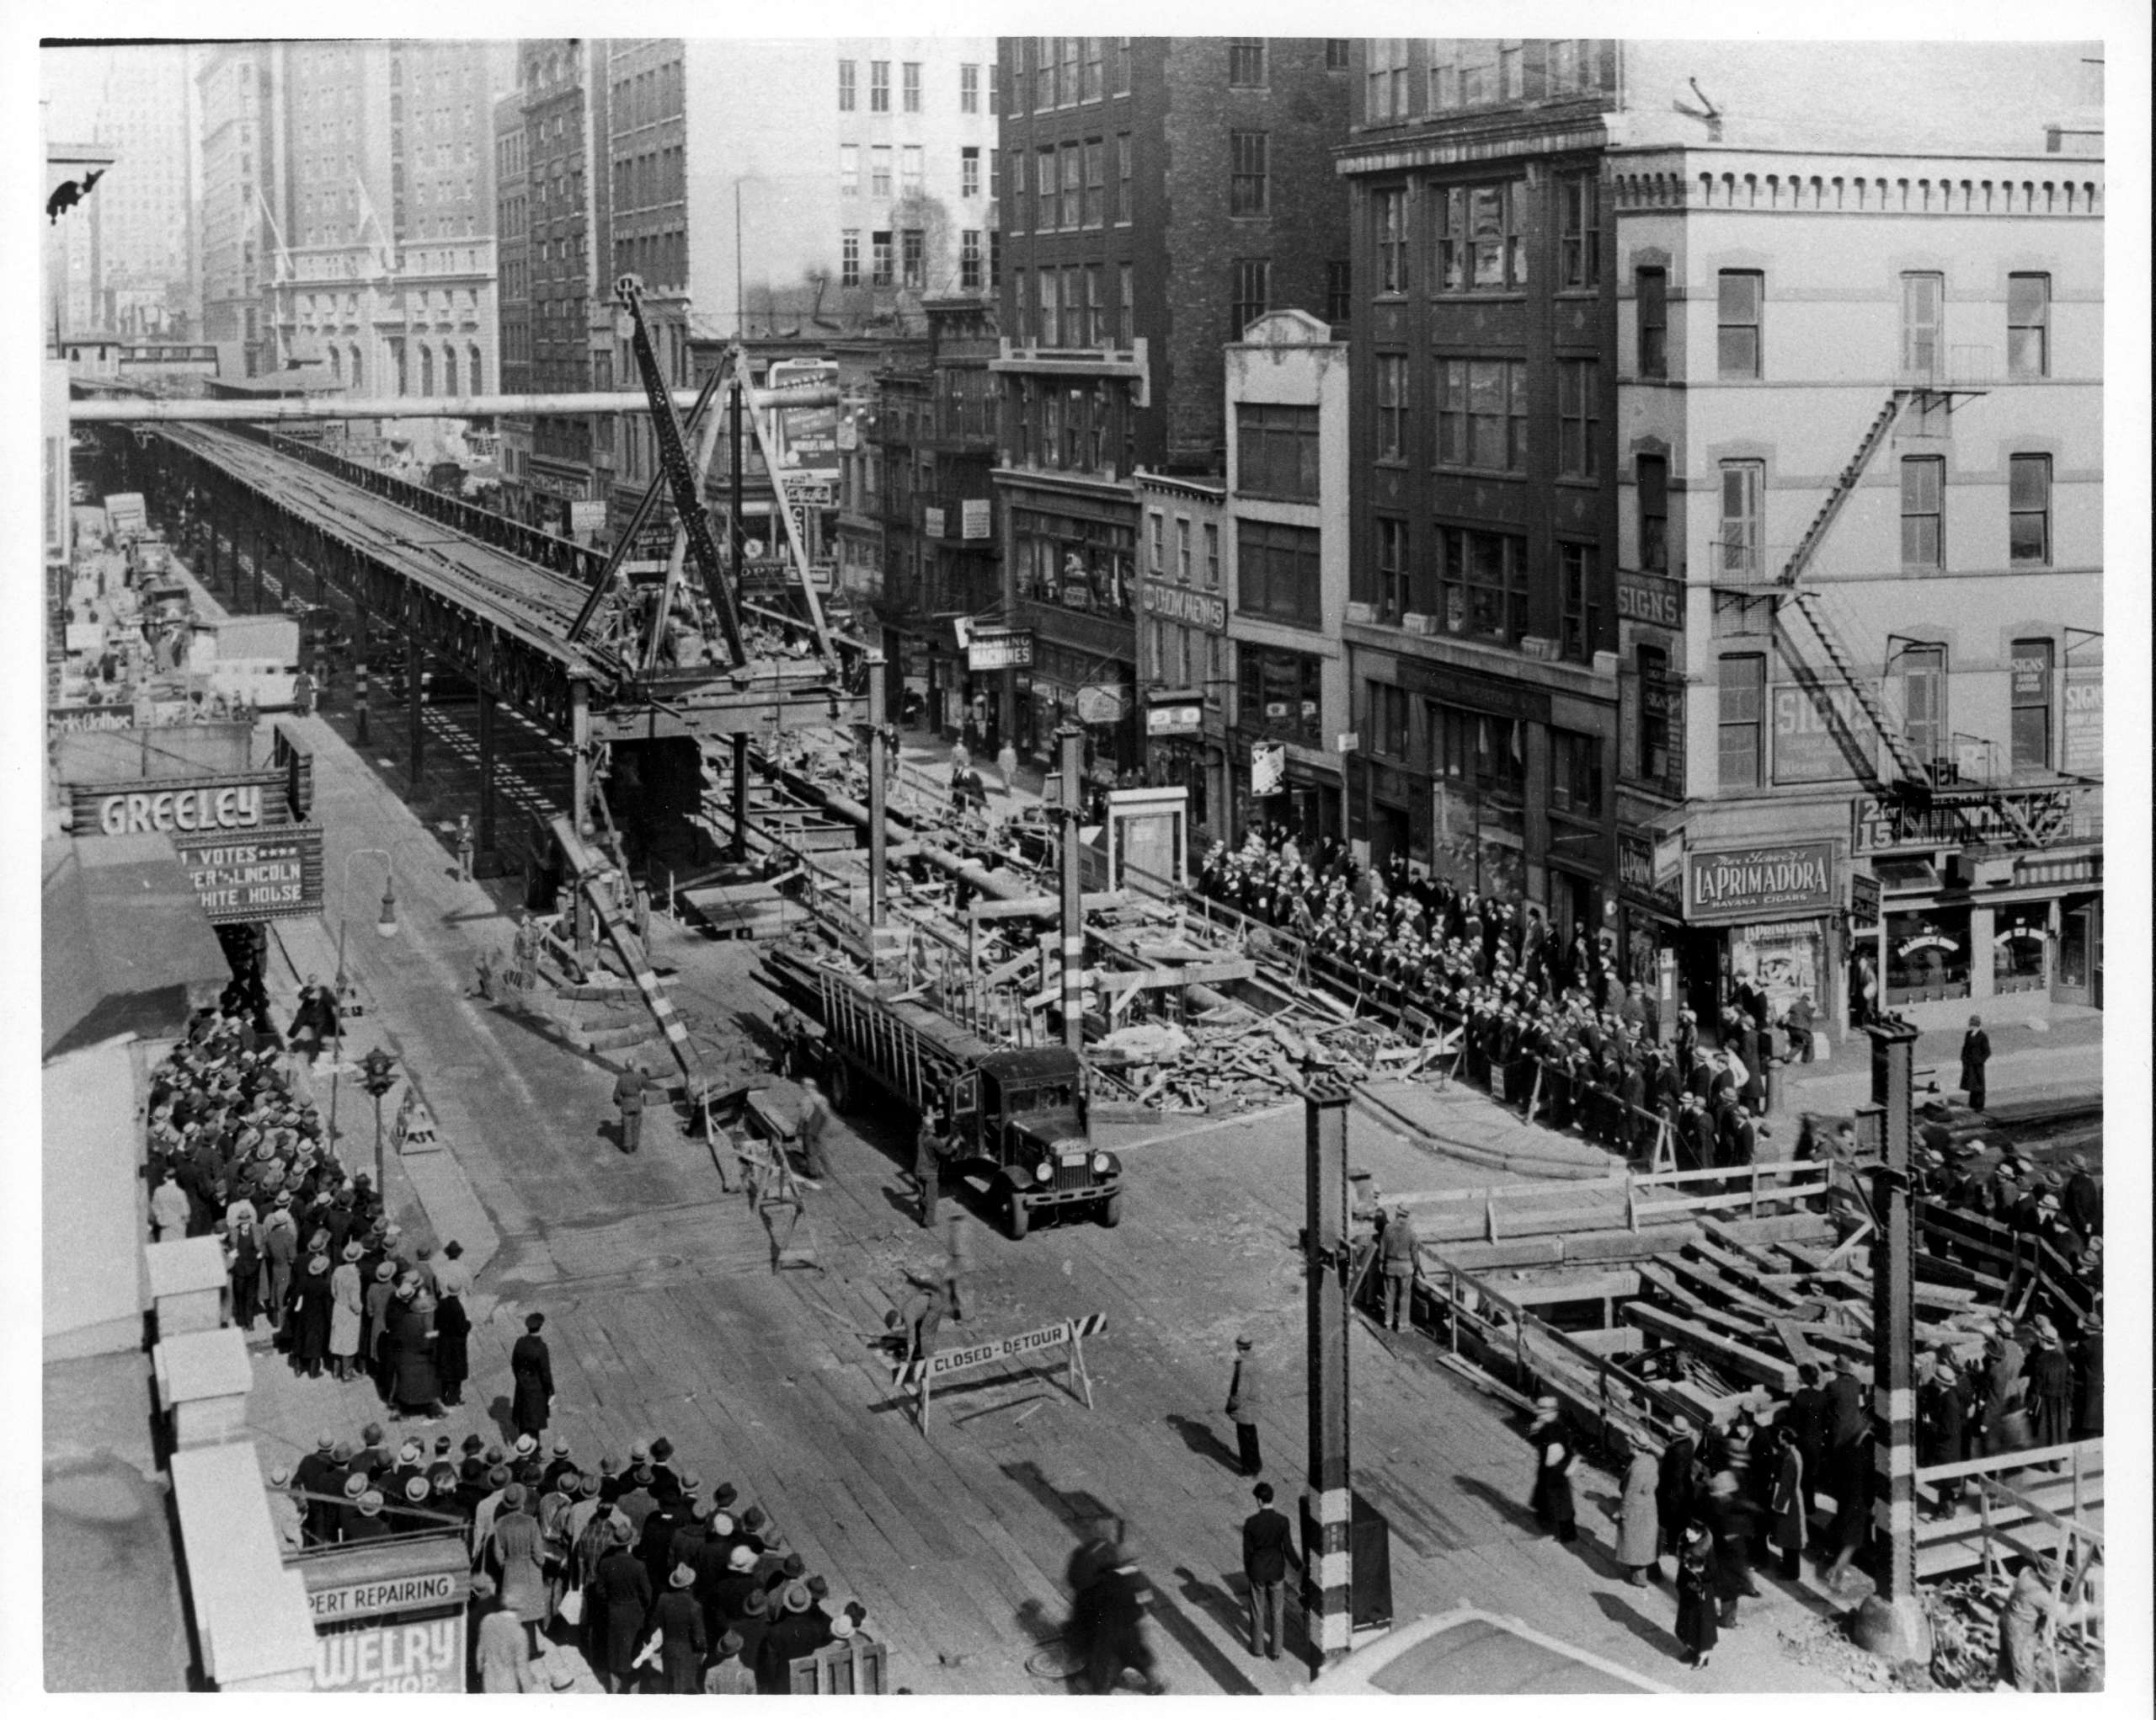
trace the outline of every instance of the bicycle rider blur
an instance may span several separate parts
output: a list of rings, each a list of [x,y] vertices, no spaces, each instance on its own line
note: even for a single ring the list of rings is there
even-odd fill
[[[1155,1658],[1145,1629],[1145,1610],[1154,1598],[1150,1585],[1122,1547],[1113,1547],[1099,1573],[1081,1594],[1079,1608],[1088,1615],[1087,1678],[1094,1694],[1108,1695],[1119,1689],[1127,1670],[1138,1672],[1149,1695],[1166,1694],[1167,1686],[1158,1675]]]

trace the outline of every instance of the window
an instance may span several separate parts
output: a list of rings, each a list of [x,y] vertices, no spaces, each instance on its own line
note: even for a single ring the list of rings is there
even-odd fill
[[[1598,366],[1594,360],[1563,360],[1558,365],[1560,429],[1559,467],[1561,475],[1593,479],[1598,473]]]
[[[1352,275],[1350,264],[1344,260],[1331,260],[1326,264],[1326,318],[1329,323],[1338,325],[1349,323],[1352,309]]]
[[[1398,759],[1406,758],[1409,750],[1408,701],[1405,688],[1381,682],[1365,681],[1365,710],[1370,750],[1380,756]]]
[[[979,230],[963,230],[961,236],[960,270],[960,286],[963,291],[977,291],[983,286],[981,236]]]
[[[1313,501],[1319,498],[1319,410],[1315,407],[1240,403],[1235,408],[1237,460],[1236,493]]]
[[[846,144],[840,147],[839,158],[839,184],[841,195],[858,195],[860,162],[858,145]]]
[[[1946,648],[1942,644],[1913,644],[1904,648],[1897,662],[1903,697],[1903,734],[1918,758],[1929,765],[1941,757],[1941,742],[1946,736]]]
[[[2013,455],[2009,462],[2009,560],[2014,564],[2048,565],[2052,560],[2051,499],[2052,462],[2047,455]]]
[[[1903,375],[1934,381],[1940,375],[1944,293],[1944,275],[1935,273],[1907,272],[1902,275],[1902,343],[1900,364]]]
[[[1718,783],[1723,789],[1758,788],[1762,783],[1764,656],[1758,654],[1723,655],[1719,663],[1718,709]]]
[[[978,196],[980,191],[980,149],[977,147],[964,147],[961,152],[961,196],[969,198]]]
[[[1671,745],[1671,691],[1668,682],[1668,659],[1666,649],[1642,643],[1636,647],[1635,657],[1637,673],[1637,734],[1640,777],[1650,781],[1665,781],[1673,775],[1673,762]]]
[[[851,60],[841,60],[837,62],[838,74],[838,110],[842,112],[855,112],[857,104],[856,62]]]
[[[1105,182],[1105,159],[1103,142],[1097,138],[1086,140],[1083,144],[1084,190],[1081,214],[1083,227],[1097,230],[1104,225]]]
[[[1380,354],[1375,357],[1378,409],[1376,457],[1380,460],[1401,460],[1406,457],[1408,412],[1408,386],[1407,360],[1404,355]]]
[[[2050,341],[2051,277],[2048,274],[2026,273],[2009,275],[2008,318],[2009,373],[2014,378],[2040,378],[2050,375]]]
[[[1165,532],[1166,529],[1165,516],[1161,511],[1153,510],[1148,515],[1148,554],[1149,571],[1156,577],[1164,575],[1166,569]]]
[[[1517,644],[1527,630],[1528,608],[1525,540],[1521,537],[1452,526],[1437,528],[1439,579],[1445,628],[1449,633]]]
[[[1080,99],[1086,103],[1102,99],[1104,38],[1087,37],[1083,40],[1082,80]]]
[[[870,111],[874,112],[889,112],[890,101],[889,62],[886,61],[871,61],[870,65]]]
[[[1559,577],[1560,651],[1563,660],[1584,665],[1591,660],[1599,628],[1600,611],[1597,598],[1598,553],[1593,546],[1561,542],[1556,545]]]
[[[1237,649],[1238,726],[1254,734],[1315,747],[1323,745],[1321,725],[1322,660],[1312,655],[1245,643]]]
[[[1234,131],[1230,133],[1231,170],[1230,214],[1237,216],[1262,216],[1268,211],[1268,133],[1258,131]]]
[[[1241,612],[1312,629],[1321,626],[1319,531],[1242,519],[1237,524],[1237,603]]]
[[[1132,88],[1132,38],[1117,38],[1114,53],[1113,93],[1119,95],[1128,94]]]
[[[1115,219],[1118,225],[1130,225],[1134,218],[1134,200],[1133,138],[1130,133],[1118,134],[1116,143],[1118,187]]]
[[[2012,642],[2010,741],[2012,768],[2015,773],[2049,772],[2052,761],[2052,691],[2054,664],[2053,643],[2050,638],[2023,638]]]
[[[1042,269],[1038,275],[1040,343],[1043,347],[1054,348],[1061,345],[1057,276],[1054,270]]]
[[[979,110],[980,90],[980,66],[976,63],[966,63],[960,66],[960,106],[962,114],[977,114]]]
[[[1942,523],[1945,461],[1939,457],[1905,457],[1901,464],[1902,561],[1906,567],[1938,568],[1943,564]]]
[[[1249,324],[1269,309],[1269,261],[1266,259],[1237,259],[1233,264],[1233,291],[1229,339],[1238,342]]]
[[[1372,194],[1373,222],[1378,266],[1378,291],[1382,294],[1405,293],[1407,290],[1407,194],[1404,189],[1377,191]]]
[[[1665,457],[1641,455],[1635,461],[1639,510],[1638,565],[1644,571],[1668,572],[1668,462]]]
[[[1718,373],[1723,378],[1757,378],[1762,375],[1762,318],[1764,275],[1758,271],[1721,270],[1718,283]]]
[[[1118,281],[1117,345],[1118,349],[1126,351],[1133,350],[1135,329],[1135,312],[1133,264],[1125,261],[1118,265]]]
[[[988,284],[990,289],[999,289],[1001,283],[1001,232],[992,229],[988,232],[988,264],[989,275]]]
[[[1441,357],[1436,362],[1438,426],[1438,465],[1500,471],[1524,471],[1526,452],[1526,366],[1518,361],[1475,361]]]
[[[1345,71],[1350,67],[1351,39],[1325,39],[1324,60],[1325,69],[1328,71]]]
[[[910,113],[921,112],[921,62],[903,62],[901,71],[902,106],[904,111]]]
[[[872,146],[870,152],[871,166],[871,195],[878,199],[887,200],[892,195],[892,148],[889,146]]]
[[[1524,286],[1529,278],[1526,255],[1519,224],[1520,196],[1518,188],[1499,185],[1444,188],[1436,194],[1438,227],[1438,267],[1435,290],[1442,292],[1493,291]]]
[[[1060,227],[1066,231],[1077,229],[1081,224],[1082,181],[1082,150],[1078,142],[1063,144],[1060,150]]]
[[[1407,40],[1378,38],[1369,41],[1366,78],[1365,120],[1372,122],[1407,118],[1406,84],[1407,72]]]
[[[1764,464],[1754,461],[1732,461],[1721,465],[1721,508],[1720,537],[1720,571],[1748,581],[1761,577],[1761,507],[1764,486]]]
[[[919,291],[924,286],[924,231],[918,229],[908,229],[901,232],[902,286]]]
[[[1600,280],[1598,206],[1599,178],[1592,174],[1561,176],[1558,183],[1561,218],[1559,287],[1574,289],[1596,286]]]
[[[1551,732],[1550,785],[1552,807],[1582,818],[1599,818],[1603,799],[1603,748],[1598,736],[1554,729]]]
[[[924,148],[919,144],[907,144],[901,147],[899,189],[901,196],[918,196],[921,194],[924,175]]]
[[[1408,523],[1403,519],[1380,516],[1375,520],[1377,588],[1374,595],[1377,621],[1396,625],[1409,608]]]
[[[1230,38],[1228,46],[1228,82],[1230,88],[1262,88],[1266,83],[1266,44],[1262,38]]]
[[[1658,267],[1636,270],[1636,299],[1638,326],[1637,372],[1642,377],[1666,377],[1668,327],[1667,270]]]
[[[1207,590],[1218,590],[1220,581],[1220,534],[1219,523],[1209,521],[1203,525],[1204,585]]]
[[[1187,585],[1191,583],[1193,570],[1193,540],[1190,520],[1186,516],[1178,515],[1176,521],[1176,579],[1180,585]]]
[[[1107,315],[1103,291],[1102,264],[1088,264],[1085,269],[1086,317],[1086,320],[1084,345],[1097,347],[1107,336]]]
[[[892,285],[893,259],[892,236],[889,231],[880,231],[871,233],[872,273],[871,282],[872,286],[887,287]]]

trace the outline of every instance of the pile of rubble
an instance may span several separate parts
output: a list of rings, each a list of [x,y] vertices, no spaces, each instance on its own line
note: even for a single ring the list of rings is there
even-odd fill
[[[1929,1675],[1933,1687],[1953,1691],[1990,1691],[1995,1685],[1999,1657],[1999,1616],[2009,1585],[1973,1574],[1932,1584],[1924,1589],[1925,1608],[1932,1623],[1934,1644]],[[2039,1687],[2068,1692],[2094,1691],[2104,1688],[2103,1646],[2080,1628],[2069,1627],[2058,1632],[2040,1657],[2047,1673]]]
[[[1442,1077],[1452,1060],[1434,1039],[1418,1044],[1370,1022],[1321,1021],[1305,1012],[1265,1018],[1237,1005],[1190,1014],[1182,1027],[1147,1023],[1112,1032],[1089,1050],[1091,1066],[1128,1098],[1166,1113],[1222,1114],[1274,1104],[1299,1096],[1313,1076],[1333,1076],[1349,1082]]]

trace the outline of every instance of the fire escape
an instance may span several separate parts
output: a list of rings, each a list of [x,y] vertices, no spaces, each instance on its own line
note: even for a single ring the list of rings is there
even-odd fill
[[[2032,823],[2021,801],[1992,783],[1964,779],[1953,759],[1921,757],[1881,701],[1880,691],[1860,674],[1842,632],[1844,620],[1825,588],[1805,582],[1807,569],[1865,472],[1904,418],[1952,414],[1986,390],[1936,382],[1896,385],[1869,422],[1854,451],[1768,590],[1737,587],[1748,599],[1764,596],[1773,603],[1780,653],[1797,682],[1806,689],[1841,752],[1862,783],[1884,803],[1914,809],[1985,805],[2027,847],[2039,847],[2057,840],[2061,832]],[[1891,768],[1882,772],[1879,761],[1882,745]],[[1862,729],[1850,717],[1851,706],[1862,714]]]

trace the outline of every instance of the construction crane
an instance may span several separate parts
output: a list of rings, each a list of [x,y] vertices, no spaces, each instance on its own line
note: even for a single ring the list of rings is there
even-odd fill
[[[655,666],[680,563],[691,558],[720,628],[734,669],[747,668],[750,660],[738,594],[742,548],[741,435],[745,412],[772,484],[774,518],[782,521],[821,660],[835,677],[843,672],[811,575],[807,554],[779,478],[780,461],[769,414],[782,408],[784,392],[755,391],[749,382],[745,354],[738,342],[729,348],[699,394],[685,422],[676,414],[643,315],[641,282],[632,275],[624,275],[616,282],[615,298],[632,321],[632,348],[648,401],[660,469],[568,632],[573,641],[590,630],[607,596],[616,590],[621,570],[639,529],[657,504],[662,488],[670,493],[680,530],[647,640],[626,640],[632,660],[647,672]],[[733,440],[733,578],[723,566],[699,490],[698,465],[690,459],[686,440],[723,388],[728,396]]]

